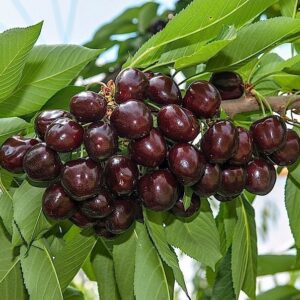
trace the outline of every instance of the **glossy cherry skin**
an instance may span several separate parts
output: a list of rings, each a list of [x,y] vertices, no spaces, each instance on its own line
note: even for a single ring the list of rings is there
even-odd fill
[[[137,166],[131,159],[125,156],[119,155],[115,155],[108,159],[105,169],[105,178],[106,184],[110,191],[116,194],[121,195],[131,194],[136,186],[139,174]]]
[[[166,211],[171,209],[179,198],[178,183],[177,181],[170,171],[165,169],[166,170],[158,170],[147,174],[141,177],[138,184],[138,192],[141,200],[144,206],[152,210],[157,211]]]
[[[247,176],[246,189],[250,192],[254,194],[261,195],[265,195],[269,193],[273,188],[275,184],[276,180],[276,171],[273,165],[265,160],[261,159],[256,159],[250,162],[249,162],[246,168]]]
[[[108,231],[105,226],[105,222],[97,222],[97,223],[94,227],[94,231],[97,236],[105,239],[110,240],[114,239],[116,236],[116,235]]]
[[[188,88],[183,100],[183,106],[191,111],[198,118],[204,118],[206,119],[211,118],[218,114],[221,102],[221,97],[217,89],[211,84],[207,81],[198,81],[191,84]]]
[[[76,211],[76,205],[72,199],[66,193],[60,183],[55,183],[46,189],[43,196],[42,204],[42,208],[45,215],[50,218],[56,220],[61,220],[70,218]]]
[[[189,144],[185,143],[181,143],[173,146],[169,151],[168,157],[169,167],[171,171],[176,177],[181,184],[190,186],[194,184],[199,181],[203,174],[204,174],[205,164],[206,163],[204,155],[193,146]]]
[[[101,121],[91,124],[85,132],[84,137],[84,142],[85,148],[90,158],[96,161],[100,161],[105,160],[117,152],[118,148],[118,138],[116,133],[114,129],[108,124]]]
[[[214,196],[216,200],[220,201],[221,202],[228,202],[233,200],[239,196],[241,195],[239,194],[238,194],[231,196],[224,196],[219,194],[215,194]]]
[[[81,228],[87,228],[91,227],[95,226],[97,221],[98,220],[89,218],[82,213],[78,208],[77,210],[70,219],[70,221],[76,225]]]
[[[204,173],[200,180],[192,187],[196,194],[200,196],[201,197],[209,197],[217,193],[218,190],[221,182],[221,170],[219,166],[220,165],[214,164],[206,163]]]
[[[281,148],[285,144],[287,135],[287,128],[285,123],[283,119],[277,116],[269,116],[255,122],[251,125],[251,132],[255,145],[259,151],[265,154],[270,154]]]
[[[204,154],[209,162],[222,164],[228,160],[233,156],[237,149],[238,145],[238,132],[236,128],[231,121],[222,120],[224,121],[219,121],[213,124],[206,132],[203,137],[201,141],[201,147]]]
[[[237,127],[238,135],[238,147],[235,153],[231,159],[230,160],[230,164],[238,166],[247,164],[252,158],[253,150],[253,146],[252,137],[250,133],[245,129],[241,127]]]
[[[82,202],[80,209],[85,215],[91,218],[104,218],[110,214],[113,210],[113,199],[111,195],[106,190],[102,189],[100,193],[96,196],[92,198]]]
[[[138,164],[145,166],[154,168],[160,165],[164,160],[166,156],[167,152],[167,148],[165,140],[163,136],[157,128],[153,128],[148,135],[140,139],[131,141],[129,145],[129,151],[132,159]]]
[[[106,229],[110,232],[114,234],[120,234],[124,232],[134,223],[136,210],[135,209],[135,203],[129,199],[127,200],[121,199],[123,200],[115,200],[114,203],[114,209],[112,213],[107,217],[105,222],[106,226]]]
[[[194,193],[193,192],[190,205],[188,209],[186,210],[185,210],[183,202],[183,195],[177,200],[171,211],[174,215],[179,217],[188,218],[192,216],[198,212],[200,208],[201,204],[201,200],[200,200],[199,196]]]
[[[98,194],[100,191],[102,180],[102,170],[101,166],[89,158],[83,158],[75,160],[69,161],[63,166],[61,174],[61,182],[64,188],[71,197],[78,201],[82,201],[90,198]]]
[[[57,178],[60,174],[61,169],[62,165],[60,158],[57,153],[50,148],[44,143],[40,143],[32,147],[26,154],[23,161],[23,167],[29,178],[33,181],[47,181],[45,182],[51,181]]]
[[[20,136],[12,136],[5,141],[2,145],[0,149],[0,163],[1,167],[13,173],[20,173],[24,172],[23,167],[23,161],[24,157],[28,150],[39,142],[35,139],[31,139]]]
[[[60,118],[51,123],[46,131],[45,140],[46,143],[49,147],[58,152],[69,152],[77,148],[82,144],[83,140],[84,130],[82,126],[75,121],[68,118]]]
[[[119,136],[130,139],[136,139],[141,138],[148,135],[153,125],[153,120],[151,112],[149,108],[143,103],[139,101],[131,100],[126,102],[115,108],[111,115],[110,120],[111,124],[114,128]]]
[[[116,90],[115,95],[115,101],[120,104],[132,99],[144,101],[145,99],[145,94],[148,84],[148,80],[144,74],[144,73],[137,69],[133,68],[129,68],[120,72],[115,81]]]
[[[107,104],[106,99],[102,96],[94,92],[90,91],[83,91],[78,94],[74,95],[71,99],[70,104],[70,111],[75,117],[79,122],[87,123],[92,122],[99,121],[105,116],[107,108]]]
[[[152,77],[149,81],[149,85],[147,91],[147,96],[150,100],[154,102],[162,105],[173,104],[181,104],[182,100],[180,89],[171,77],[164,75],[159,75]]]
[[[246,181],[246,173],[244,168],[243,167],[235,166],[228,166],[224,168],[223,167],[221,174],[221,182],[220,187],[218,190],[218,194],[225,197],[232,197],[236,195],[241,193],[245,187]]]
[[[72,115],[68,112],[63,110],[56,109],[58,110],[46,110],[41,112],[36,116],[34,125],[35,127],[35,131],[38,136],[41,140],[44,140],[45,135],[48,128],[51,123],[56,120],[60,118],[68,118],[72,119]]]
[[[300,139],[298,135],[294,130],[288,128],[287,133],[287,138],[286,142],[283,147],[271,154],[270,159],[276,164],[280,166],[285,166],[290,165],[296,162],[298,159],[300,155]]]
[[[175,104],[171,104],[161,108],[158,114],[158,126],[162,133],[168,138],[173,140],[177,142],[187,142],[191,141],[196,138],[199,132],[199,124],[197,120],[193,114],[189,111]]]
[[[211,78],[210,81],[218,90],[221,96],[222,100],[227,100],[240,98],[244,93],[244,84],[242,79],[238,73],[228,71],[224,72],[214,73]]]

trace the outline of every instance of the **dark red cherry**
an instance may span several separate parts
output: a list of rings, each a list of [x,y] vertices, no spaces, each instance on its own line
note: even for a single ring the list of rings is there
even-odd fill
[[[148,135],[140,139],[131,141],[129,145],[129,150],[132,160],[141,165],[154,168],[160,165],[164,160],[166,156],[167,152],[167,148],[166,143],[164,138],[158,129],[153,128]]]
[[[41,112],[36,116],[35,121],[35,131],[38,136],[41,140],[44,140],[45,135],[48,128],[51,123],[56,120],[60,118],[64,118],[64,117],[72,119],[72,115],[68,112],[63,110],[46,110]]]
[[[100,193],[96,196],[92,198],[82,202],[80,209],[85,215],[91,218],[103,218],[109,215],[113,210],[113,199],[111,195],[106,190],[102,189]]]
[[[97,224],[95,223],[97,222],[96,219],[93,219],[89,218],[83,214],[80,210],[77,210],[70,219],[70,221],[76,225],[81,228],[87,228],[92,227]]]
[[[149,81],[149,85],[147,91],[147,95],[150,100],[154,102],[162,105],[173,104],[181,104],[182,100],[180,89],[171,77],[164,75],[159,75],[152,77]]]
[[[74,214],[76,210],[76,206],[72,199],[67,195],[60,183],[56,183],[47,188],[43,195],[42,206],[43,211],[46,216],[52,219],[56,220],[60,220],[70,218]]]
[[[223,169],[222,168],[221,176],[221,180],[220,187],[218,190],[218,194],[225,197],[232,197],[241,193],[245,187],[246,181],[246,173],[244,168],[243,167],[235,166],[228,166]]]
[[[45,137],[45,141],[48,146],[54,150],[58,152],[70,152],[78,147],[82,144],[83,140],[84,130],[82,126],[75,121],[68,118],[60,118],[51,123],[48,128]]]
[[[135,219],[135,212],[136,214],[135,204],[132,200],[128,199],[127,200],[123,199],[121,200],[115,200],[114,203],[114,209],[112,213],[107,217],[105,222],[106,226],[106,229],[110,232],[114,234],[120,234],[124,232],[134,223]]]
[[[150,71],[146,71],[148,72],[144,72],[145,77],[149,80],[155,76],[156,75],[152,72]]]
[[[245,129],[241,127],[237,127],[238,135],[238,146],[237,150],[233,156],[230,160],[230,164],[235,165],[244,165],[248,163],[251,160],[253,152],[253,144],[251,134]]]
[[[228,160],[233,156],[237,149],[238,145],[238,132],[236,128],[231,121],[223,120],[215,123],[211,126],[209,128],[204,135],[201,141],[201,146],[202,150],[208,161],[212,163],[218,163],[222,164]]]
[[[171,211],[175,216],[186,218],[190,217],[197,213],[199,211],[201,204],[200,198],[194,193],[193,193],[191,198],[191,202],[189,208],[186,210],[185,211],[183,200],[183,195],[177,200]]]
[[[183,106],[193,112],[197,118],[211,118],[218,114],[221,102],[221,97],[217,89],[211,84],[207,81],[198,81],[191,84],[188,88],[185,96],[183,100]]]
[[[70,104],[70,111],[76,118],[80,122],[87,123],[91,122],[100,121],[104,117],[106,113],[107,105],[106,99],[102,96],[94,92],[90,91],[83,91],[78,94],[74,95],[71,99]]]
[[[216,199],[217,200],[221,202],[228,202],[233,200],[239,196],[241,195],[239,194],[238,194],[231,196],[224,196],[219,194],[215,194],[214,196]]]
[[[227,100],[241,98],[244,93],[244,84],[242,79],[238,73],[228,71],[224,72],[214,73],[211,78],[210,81],[218,90],[221,96],[222,100]]]
[[[271,154],[270,159],[276,164],[280,166],[285,166],[290,165],[296,162],[298,159],[300,155],[300,139],[298,135],[294,130],[288,128],[287,133],[287,138],[286,142],[283,147]]]
[[[115,95],[115,101],[118,103],[123,103],[129,100],[133,99],[142,101],[145,100],[145,94],[148,84],[148,80],[144,74],[144,73],[137,69],[132,68],[128,68],[120,72],[115,81],[116,90]]]
[[[90,158],[91,158],[97,161],[101,161],[108,158],[117,152],[118,148],[118,139],[117,135],[115,131],[109,124],[100,121],[95,123],[91,124],[85,132],[84,137],[84,142],[85,148]]]
[[[265,160],[261,159],[256,159],[250,162],[249,162],[246,168],[247,176],[246,189],[250,192],[254,194],[261,195],[265,195],[269,193],[273,188],[275,184],[276,180],[276,171],[273,165]]]
[[[35,139],[25,138],[21,136],[12,136],[5,141],[2,145],[0,149],[0,163],[1,167],[11,172],[16,173],[20,173],[24,172],[23,167],[23,161],[24,157],[28,150],[39,142]]]
[[[192,185],[199,181],[204,172],[205,166],[205,160],[204,155],[193,146],[189,144],[185,143],[181,143],[173,146],[169,151],[168,157],[169,167],[171,171],[176,177],[181,184],[186,185]]]
[[[61,182],[64,188],[71,196],[73,198],[78,201],[82,201],[92,197],[99,193],[101,187],[102,179],[102,170],[101,166],[89,158],[80,158],[80,159],[69,161],[65,164],[62,170],[61,177]]]
[[[94,231],[97,236],[105,239],[110,240],[114,239],[116,236],[116,235],[108,231],[105,226],[105,222],[97,222],[97,223],[94,227]]]
[[[178,142],[187,142],[191,141],[196,138],[199,132],[199,124],[197,120],[193,114],[189,111],[175,104],[171,104],[161,108],[158,114],[158,125],[161,131],[166,137]]]
[[[33,181],[51,181],[57,178],[60,174],[61,169],[62,165],[60,158],[56,152],[50,148],[44,143],[40,143],[32,147],[26,154],[23,161],[23,166],[26,173],[29,178]]]
[[[114,128],[119,136],[122,137],[132,139],[137,139],[148,135],[153,125],[153,120],[151,112],[149,108],[143,103],[139,101],[131,100],[126,102],[115,108],[111,115],[110,120],[111,124]]]
[[[251,126],[251,132],[255,145],[259,151],[265,154],[270,154],[281,148],[285,144],[287,135],[287,128],[285,123],[283,119],[278,116],[269,116],[255,122]]]
[[[209,197],[217,193],[218,190],[221,182],[221,170],[219,166],[220,165],[214,164],[206,163],[204,173],[200,180],[192,187],[196,194],[197,194],[201,197]]]
[[[141,200],[144,206],[152,210],[157,211],[166,211],[171,209],[179,198],[178,187],[178,182],[169,170],[158,170],[151,173],[149,173],[140,178],[138,185],[138,192]]]

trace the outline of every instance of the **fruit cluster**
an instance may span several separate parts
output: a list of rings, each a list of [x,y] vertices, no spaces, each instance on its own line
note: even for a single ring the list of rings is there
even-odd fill
[[[25,138],[21,136],[13,136],[6,140],[0,149],[0,162],[2,167],[13,173],[25,172],[29,181],[33,184],[43,182],[48,184],[42,200],[43,211],[46,216],[55,220],[69,219],[75,224],[81,227],[93,227],[97,235],[110,238],[125,231],[137,220],[143,220],[142,206],[154,211],[169,211],[179,217],[192,217],[200,208],[200,198],[213,196],[220,201],[228,201],[240,195],[244,189],[258,195],[265,195],[271,191],[276,181],[275,165],[285,166],[296,162],[300,153],[300,140],[296,132],[287,128],[283,119],[273,114],[253,123],[249,131],[241,127],[236,127],[231,120],[222,120],[218,118],[222,100],[240,98],[244,92],[243,82],[238,74],[230,72],[213,74],[210,81],[198,81],[190,84],[183,98],[180,90],[171,77],[130,68],[122,71],[115,80],[113,96],[114,102],[103,94],[90,91],[82,92],[71,98],[70,105],[70,112],[59,110],[51,110],[40,112],[35,119],[36,138]],[[191,193],[191,203],[187,209],[184,194]]]

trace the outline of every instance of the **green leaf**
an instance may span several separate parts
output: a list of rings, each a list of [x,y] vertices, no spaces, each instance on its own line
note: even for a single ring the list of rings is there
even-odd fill
[[[281,89],[286,91],[299,90],[300,88],[300,83],[299,79],[300,77],[299,75],[295,75],[284,73],[279,73],[281,74],[272,75],[272,79],[281,87]]]
[[[219,235],[208,201],[203,198],[201,205],[200,213],[191,220],[180,220],[171,215],[169,216],[166,228],[167,239],[170,244],[178,248],[191,257],[209,266],[214,269],[216,263],[222,256],[220,252],[220,242]]]
[[[45,246],[40,242],[34,242],[29,250],[24,246],[21,247],[21,260],[22,270],[26,287],[30,296],[30,300],[63,300],[63,296],[60,288],[59,283],[52,259]]]
[[[0,197],[0,217],[2,220],[4,226],[8,233],[12,236],[13,230],[13,205],[12,194],[5,189],[2,185],[1,178],[0,180],[0,187],[3,191],[3,192]]]
[[[283,16],[295,18],[296,16],[297,10],[298,0],[280,0],[279,3],[281,7],[281,11]]]
[[[238,197],[237,208],[237,215],[238,219],[234,231],[232,247],[232,269],[233,283],[236,295],[239,296],[241,289],[251,298],[255,298],[257,268],[257,240],[254,208],[245,200]]]
[[[82,269],[90,281],[97,281],[96,277],[94,273],[93,267],[91,263],[90,256],[88,257],[87,258],[82,266]]]
[[[271,300],[269,299],[276,300],[289,300],[294,299],[293,296],[299,296],[300,295],[300,291],[294,287],[292,286],[287,285],[283,286],[278,286],[261,294],[256,297],[257,300]],[[297,299],[296,297],[294,298]]]
[[[64,292],[63,295],[63,299],[66,300],[85,300],[84,294],[80,291],[79,290],[72,287],[68,287]]]
[[[0,102],[1,102],[12,93],[19,83],[27,57],[39,36],[42,26],[42,22],[35,25],[25,28],[16,28],[8,30],[0,34]]]
[[[186,186],[184,189],[184,193],[183,200],[184,209],[186,210],[190,207],[192,195],[193,195],[193,191],[191,187]]]
[[[8,98],[0,104],[0,116],[19,116],[28,114],[37,111],[57,92],[69,84],[83,68],[87,63],[99,55],[103,51],[88,49],[80,46],[70,45],[54,45],[52,46],[38,46],[33,48],[27,60],[20,83],[14,93]]]
[[[157,11],[159,4],[154,2],[147,2],[149,3],[145,3],[145,4],[141,9],[138,16],[138,28],[139,32],[144,33],[146,32],[148,28],[155,19],[157,15]]]

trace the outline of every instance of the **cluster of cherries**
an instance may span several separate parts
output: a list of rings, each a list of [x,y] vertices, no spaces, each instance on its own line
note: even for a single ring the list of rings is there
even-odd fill
[[[70,112],[59,110],[49,110],[41,112],[35,117],[35,131],[38,138],[27,138],[20,136],[14,136],[7,139],[2,146],[0,152],[0,162],[2,167],[13,173],[26,173],[29,182],[33,184],[43,182],[49,184],[43,196],[42,208],[45,215],[54,220],[70,219],[73,223],[81,227],[93,227],[97,235],[109,238],[124,232],[137,220],[143,220],[142,206],[154,211],[169,211],[179,217],[192,217],[200,208],[200,198],[213,196],[220,201],[228,201],[237,197],[244,189],[258,195],[265,195],[271,191],[276,181],[275,165],[285,166],[296,162],[300,153],[300,140],[296,132],[287,128],[283,119],[279,116],[271,115],[253,123],[249,131],[241,127],[237,127],[229,120],[218,120],[221,100],[240,98],[244,92],[244,85],[239,75],[232,72],[214,73],[210,81],[198,81],[190,84],[183,98],[180,90],[171,77],[130,68],[122,71],[115,81],[113,96],[113,110],[107,113],[112,104],[104,94],[88,91],[77,94],[70,100]],[[185,207],[184,195],[192,192],[190,207]]]

